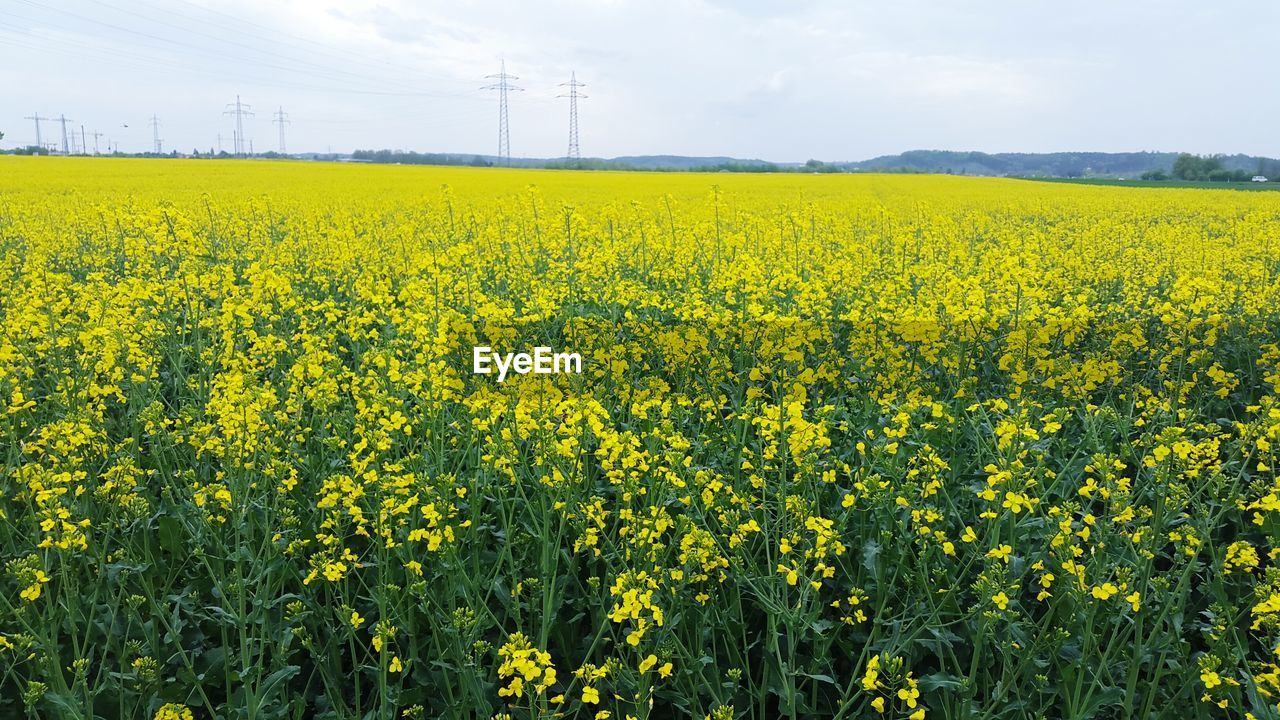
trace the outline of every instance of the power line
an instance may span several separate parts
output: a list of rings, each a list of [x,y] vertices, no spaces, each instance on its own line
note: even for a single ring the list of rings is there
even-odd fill
[[[498,82],[481,87],[487,90],[498,90],[499,96],[498,159],[510,166],[509,122],[508,111],[508,92],[513,91],[521,91],[522,89],[511,84],[510,81],[519,78],[505,72],[505,60],[501,60],[500,73],[486,76],[486,78],[499,80]]]
[[[313,77],[321,73],[333,73],[351,76],[354,81],[364,80],[365,76],[347,71],[324,66],[261,49],[194,30],[189,26],[175,26],[184,31],[209,38],[219,43],[218,47],[208,48],[196,45],[190,37],[171,37],[174,33],[164,36],[109,22],[58,7],[46,7],[32,0],[16,0],[38,9],[51,10],[79,21],[91,23],[125,33],[168,45],[187,53],[203,54],[213,59],[226,59],[229,55],[226,45],[235,45],[246,48],[252,52],[279,58],[295,66],[284,65],[254,57],[241,57],[259,67],[271,68]],[[46,17],[32,18],[11,13],[5,13],[11,16],[56,27]],[[175,25],[149,17],[151,21],[173,26]],[[124,9],[112,8],[122,12],[133,12]]]
[[[134,43],[134,50],[127,51],[111,48],[97,48],[92,52],[86,52],[82,44],[63,40],[57,36],[45,34],[31,34],[22,29],[0,22],[0,28],[13,34],[3,40],[4,44],[24,47],[39,52],[56,52],[67,56],[87,59],[96,63],[111,62],[120,67],[147,72],[157,72],[162,67],[166,78],[178,69],[187,75],[221,81],[227,80],[227,76],[177,59],[164,50],[141,43]],[[308,91],[374,96],[417,98],[464,98],[468,96],[460,93],[426,91],[406,92],[359,89],[332,85],[306,84],[246,75],[241,75],[236,78],[253,88],[264,87]],[[304,74],[317,80],[324,79],[321,74],[304,69],[278,68]],[[248,60],[256,67],[280,67],[265,64],[257,60]],[[137,49],[158,51],[165,54],[143,54]],[[208,56],[226,60],[226,53]],[[0,9],[0,15],[7,14]],[[33,38],[29,42],[23,38]]]
[[[324,57],[344,66],[363,65],[383,75],[389,70],[405,73],[415,78],[426,77],[435,80],[457,84],[465,84],[470,81],[456,77],[424,73],[421,68],[395,64],[384,60],[374,60],[361,53],[336,47],[332,43],[292,34],[284,30],[259,24],[245,18],[231,15],[187,0],[167,0],[162,4],[153,4],[154,8],[175,16],[183,22],[183,27],[188,28],[193,25],[219,27],[245,37],[254,36],[272,43],[276,48],[293,43],[295,50]],[[224,18],[224,22],[216,22],[207,17],[198,17],[177,11],[175,7],[179,2],[195,10]],[[98,4],[111,7],[101,0],[92,0]],[[305,43],[312,47],[301,47],[298,42]],[[249,28],[258,28],[259,32],[255,32]],[[147,19],[155,19],[149,13]]]
[[[569,137],[567,159],[578,160],[580,156],[579,145],[578,118],[578,99],[588,97],[579,93],[577,88],[586,86],[576,80],[576,73],[571,72],[571,81],[559,85],[569,87],[568,93],[557,97],[567,97],[570,102],[569,127]]]
[[[41,117],[38,112],[31,116],[27,116],[23,119],[33,120],[35,124],[36,136],[36,146],[43,149],[43,143],[41,133],[41,127],[40,122],[48,120],[51,118]]]
[[[368,82],[368,76],[255,47],[192,29],[192,26],[209,24],[203,21],[180,25],[94,0],[98,4],[110,9],[131,14],[216,41],[218,47],[205,47],[198,45],[189,37],[171,37],[175,33],[169,32],[164,36],[109,22],[58,7],[46,7],[33,0],[15,0],[33,8],[51,10],[78,21],[91,23],[169,46],[166,50],[179,49],[185,54],[202,55],[210,59],[223,60],[235,56],[228,53],[227,44],[238,46],[251,52],[278,58],[293,65],[283,65],[252,56],[240,56],[256,68],[269,68],[302,75],[317,80],[329,80],[328,86],[311,86],[306,89],[325,90],[372,95],[390,95],[452,97],[462,97],[459,93],[445,93],[425,91],[389,92],[333,87],[336,82],[359,83]],[[1,14],[58,29],[59,25],[52,22],[44,15],[34,18],[0,10]],[[419,87],[414,81],[380,77],[381,81],[407,88]],[[147,43],[131,41],[131,48],[146,48]],[[80,32],[75,26],[64,24],[61,29],[72,32]],[[167,68],[173,64],[173,58],[167,56],[164,60]],[[261,84],[281,84],[277,83],[261,83],[255,75],[254,82]],[[342,63],[349,66],[351,61]]]
[[[236,119],[236,132],[234,138],[234,149],[237,156],[243,155],[244,138],[243,119],[245,115],[252,116],[255,114],[250,111],[251,106],[242,103],[238,94],[235,104],[228,104],[226,109],[223,114],[227,114],[234,115]]]
[[[281,106],[273,115],[273,121],[279,125],[279,153],[283,156],[286,152],[285,131],[284,126],[291,123],[288,118],[288,114],[284,112]]]
[[[153,132],[154,153],[158,155],[162,153],[162,141],[159,135],[159,124],[158,119],[154,113],[151,121]]]

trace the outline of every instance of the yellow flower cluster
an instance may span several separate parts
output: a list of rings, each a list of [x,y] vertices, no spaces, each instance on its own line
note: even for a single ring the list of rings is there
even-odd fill
[[[1157,716],[1168,708],[1198,718],[1280,713],[1280,486],[1280,193],[1126,188],[937,176],[585,173],[318,163],[4,157],[0,170],[0,714],[163,718],[220,717],[282,708],[306,717],[734,717],[964,717],[1010,711],[1026,717]],[[472,350],[518,353],[545,347],[582,354],[580,374],[474,375]]]
[[[557,674],[549,653],[536,649],[525,635],[517,632],[511,635],[498,652],[502,662],[498,669],[499,678],[508,679],[507,685],[498,691],[500,696],[520,698],[524,695],[526,684],[530,685],[536,693],[540,694],[556,683]]]

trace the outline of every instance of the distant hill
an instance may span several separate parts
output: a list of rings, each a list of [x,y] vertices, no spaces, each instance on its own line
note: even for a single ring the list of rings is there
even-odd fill
[[[689,169],[725,166],[757,167],[763,168],[784,166],[788,163],[774,163],[757,159],[741,159],[723,156],[708,156],[704,157],[671,155],[642,155],[640,156],[622,156],[612,159],[612,162],[622,163],[638,169]]]
[[[357,150],[351,156],[352,160],[360,162],[411,164],[489,166],[502,164],[517,167],[547,168],[576,167],[592,169],[689,171],[704,170],[779,171],[799,164],[773,163],[756,159],[740,159],[723,156],[695,156],[661,155],[623,156],[612,158],[585,158],[570,160],[566,158],[533,158],[517,157],[504,160],[492,155],[447,153],[420,153],[412,151],[372,150]]]
[[[398,164],[487,166],[508,165],[512,167],[561,169],[734,172],[858,172],[913,173],[1054,178],[1139,179],[1145,174],[1158,173],[1157,180],[1173,173],[1174,164],[1182,154],[1171,152],[1126,152],[988,153],[973,151],[915,150],[858,161],[773,162],[759,159],[745,159],[726,156],[634,155],[609,158],[590,157],[581,159],[520,157],[503,159],[488,154],[434,153],[384,149],[380,150],[357,150],[351,154],[331,153],[296,153],[288,157],[301,159]],[[1207,156],[1201,160],[1238,177],[1231,179],[1246,180],[1255,173],[1280,180],[1280,160],[1267,157],[1235,154]],[[1199,178],[1181,174],[1184,179],[1228,179],[1215,177]]]
[[[1098,152],[1022,153],[996,153],[943,151],[937,150],[915,150],[893,155],[882,156],[863,161],[836,163],[843,169],[859,171],[945,173],[974,175],[1076,178],[1083,177],[1136,177],[1145,172],[1170,171],[1179,154],[1159,152],[1102,153]],[[1238,154],[1220,156],[1222,166],[1228,170],[1239,170],[1273,175],[1280,172],[1280,161],[1270,158]]]

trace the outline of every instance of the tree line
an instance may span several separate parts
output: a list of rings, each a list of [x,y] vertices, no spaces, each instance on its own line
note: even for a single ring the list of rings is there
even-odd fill
[[[1247,182],[1256,176],[1266,177],[1271,181],[1280,181],[1280,162],[1259,159],[1256,171],[1250,171],[1240,168],[1231,169],[1225,168],[1221,155],[1209,155],[1203,156],[1184,153],[1179,155],[1168,172],[1162,169],[1152,170],[1142,174],[1140,179],[1160,181],[1172,179],[1185,181],[1214,182]]]

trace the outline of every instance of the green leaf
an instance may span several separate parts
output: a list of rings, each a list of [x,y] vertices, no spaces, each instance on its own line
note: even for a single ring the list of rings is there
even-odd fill
[[[961,690],[963,686],[963,680],[956,676],[940,672],[920,677],[918,681],[920,687],[922,691],[930,692],[941,689],[956,691]]]
[[[868,571],[875,572],[877,568],[877,559],[882,547],[874,540],[869,540],[863,545],[862,554],[863,565]]]
[[[301,668],[295,665],[288,665],[272,673],[263,682],[259,689],[258,695],[260,701],[264,701],[269,700],[278,689],[286,682],[300,672]]]

